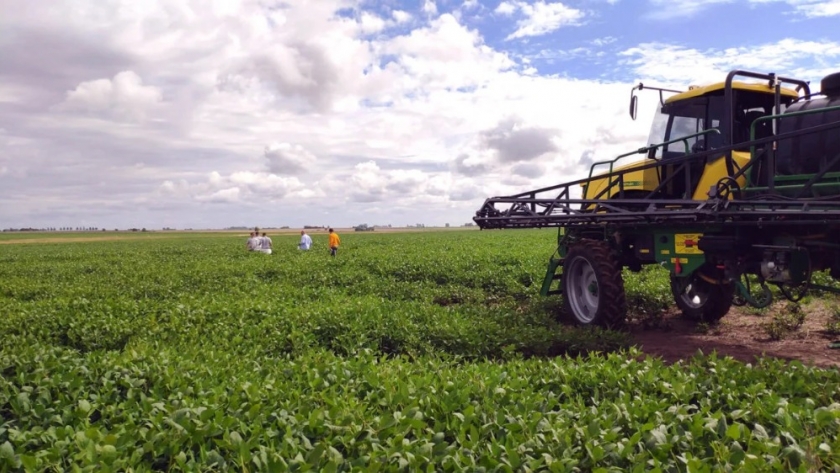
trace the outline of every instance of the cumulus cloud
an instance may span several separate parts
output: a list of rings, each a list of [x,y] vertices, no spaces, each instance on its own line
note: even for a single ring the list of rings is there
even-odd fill
[[[819,80],[823,75],[836,68],[835,64],[840,56],[840,41],[809,41],[786,38],[777,42],[758,45],[733,47],[720,50],[712,49],[703,50],[675,45],[659,43],[646,43],[624,50],[619,54],[625,58],[622,63],[633,68],[636,74],[670,84],[707,83],[720,81],[729,70],[742,69],[765,71],[788,71],[788,75],[793,75],[806,80]]]
[[[716,48],[680,46],[665,35],[659,44],[627,45],[595,34],[566,49],[576,58],[607,54],[597,74],[577,79],[573,70],[549,75],[530,65],[519,49],[481,34],[516,22],[505,34],[526,40],[588,19],[587,13],[556,2],[510,0],[495,13],[475,2],[419,2],[400,10],[354,5],[349,16],[345,0],[289,0],[270,6],[261,1],[214,2],[197,9],[191,0],[152,0],[145,2],[79,0],[50,2],[37,8],[4,9],[0,19],[0,129],[0,178],[6,199],[0,209],[3,221],[22,226],[52,225],[133,226],[219,227],[266,218],[265,205],[270,203],[275,223],[347,225],[367,221],[372,212],[385,223],[434,223],[467,221],[483,198],[506,195],[581,177],[590,161],[610,158],[643,146],[656,100],[643,100],[635,123],[626,116],[627,91],[637,81],[680,87],[720,78],[734,65],[817,80],[836,67],[840,49],[835,41],[784,40]]]
[[[653,8],[647,15],[651,18],[665,20],[680,17],[690,17],[711,6],[717,4],[731,3],[734,0],[648,0]]]
[[[536,178],[541,176],[544,174],[544,170],[542,166],[536,163],[521,163],[514,166],[511,170],[513,174],[524,177],[529,178]]]
[[[303,99],[304,103],[319,112],[326,112],[332,107],[336,92],[341,83],[338,68],[321,45],[313,43],[300,42],[289,44],[279,44],[264,51],[256,53],[230,73],[220,78],[220,86],[229,90],[243,90],[251,85],[250,80],[254,80],[280,97]]]
[[[398,23],[405,23],[411,20],[412,17],[411,14],[402,10],[393,10],[391,14],[394,20]]]
[[[264,154],[268,162],[268,169],[271,173],[284,175],[289,174],[293,175],[305,172],[316,160],[315,156],[300,145],[292,145],[288,143],[275,143],[265,147]]]
[[[523,17],[516,23],[517,29],[506,37],[506,40],[544,35],[565,26],[573,26],[580,25],[585,15],[583,11],[567,6],[561,2],[545,2],[541,0],[532,3],[521,1],[503,1],[495,10],[496,14],[511,15],[519,11]]]
[[[349,179],[350,186],[349,193],[350,200],[357,202],[376,202],[384,200],[386,197],[396,199],[406,196],[425,193],[424,187],[429,184],[430,176],[422,171],[414,170],[382,170],[374,161],[367,161],[356,165]]]
[[[64,110],[84,112],[98,114],[118,119],[137,120],[144,118],[149,111],[162,102],[162,92],[156,87],[144,85],[142,79],[134,71],[124,71],[116,74],[113,78],[105,78],[82,82],[73,90],[67,92],[65,100],[60,108]]]
[[[807,18],[831,17],[840,15],[840,0],[748,0],[753,4],[765,4],[784,3],[792,7],[794,13],[801,15]]]
[[[559,136],[559,131],[540,127],[523,125],[521,118],[512,116],[504,119],[493,128],[480,132],[481,142],[484,148],[495,151],[499,161],[506,163],[530,160],[559,149],[552,139]]]
[[[313,191],[307,191],[306,186],[295,177],[285,177],[263,172],[240,171],[225,176],[214,170],[202,180],[192,182],[182,179],[176,181],[166,180],[157,188],[160,194],[191,199],[197,202],[224,203],[240,202],[247,205],[261,206],[269,202],[275,202],[302,192],[311,195]]]
[[[453,164],[456,172],[468,176],[478,176],[486,173],[491,169],[491,165],[486,161],[470,155],[466,153],[462,153],[453,160]]]
[[[465,10],[470,10],[475,8],[479,6],[479,4],[478,0],[466,0],[462,3],[461,8]]]

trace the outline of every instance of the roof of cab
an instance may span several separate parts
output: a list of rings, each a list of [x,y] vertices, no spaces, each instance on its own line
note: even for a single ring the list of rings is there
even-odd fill
[[[726,82],[720,82],[708,85],[696,87],[684,92],[668,97],[664,103],[669,103],[695,97],[701,96],[708,93],[724,89]],[[774,92],[773,88],[765,83],[750,83],[733,81],[732,86],[734,89],[770,93]],[[781,90],[781,95],[794,98],[799,96],[798,92],[792,89],[782,87]]]

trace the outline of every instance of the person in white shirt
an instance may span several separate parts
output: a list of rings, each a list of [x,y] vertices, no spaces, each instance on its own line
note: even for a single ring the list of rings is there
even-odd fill
[[[267,254],[272,254],[272,240],[268,237],[266,233],[263,233],[260,239],[260,252]]]
[[[303,231],[301,231],[301,239],[299,245],[299,249],[304,250],[309,250],[312,244],[312,240],[310,236]]]
[[[258,249],[259,247],[259,240],[255,232],[251,232],[249,239],[247,241],[246,246],[249,252],[250,251],[254,251]]]

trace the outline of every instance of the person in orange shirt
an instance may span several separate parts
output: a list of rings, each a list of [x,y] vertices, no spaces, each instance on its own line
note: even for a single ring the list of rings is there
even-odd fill
[[[334,231],[331,227],[329,230],[329,244],[331,256],[335,257],[337,252],[338,247],[340,244],[340,239],[338,235]]]

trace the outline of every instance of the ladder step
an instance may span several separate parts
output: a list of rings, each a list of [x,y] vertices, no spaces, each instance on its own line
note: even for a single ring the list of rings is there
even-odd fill
[[[547,270],[541,289],[540,293],[545,296],[557,293],[551,290],[552,282],[561,278],[562,278],[562,271],[559,275],[557,272],[558,268],[562,268],[563,260],[562,258],[557,259],[551,258],[549,259]]]

